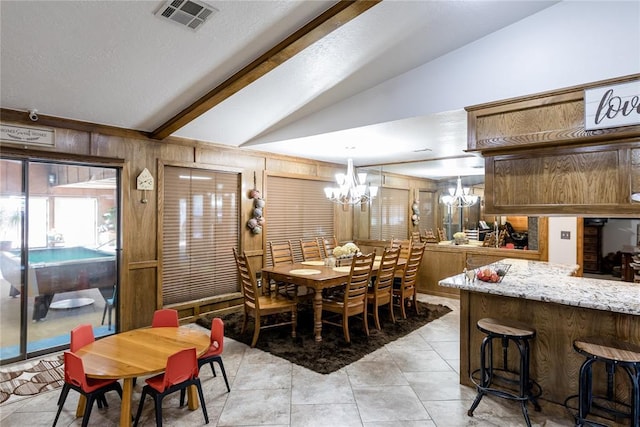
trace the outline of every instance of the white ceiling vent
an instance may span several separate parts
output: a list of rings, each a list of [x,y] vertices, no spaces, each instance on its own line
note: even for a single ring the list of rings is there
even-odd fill
[[[170,0],[157,11],[155,15],[161,18],[165,18],[179,24],[194,30],[198,29],[204,22],[218,10],[211,6],[196,0]]]

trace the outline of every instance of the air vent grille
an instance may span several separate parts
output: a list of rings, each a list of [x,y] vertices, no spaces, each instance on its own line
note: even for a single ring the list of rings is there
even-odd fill
[[[187,27],[193,30],[197,30],[204,22],[218,10],[211,6],[203,2],[195,0],[170,0],[157,11],[155,15]]]

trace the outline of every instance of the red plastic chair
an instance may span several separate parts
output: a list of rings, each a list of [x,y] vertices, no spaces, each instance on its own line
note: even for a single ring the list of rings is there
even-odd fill
[[[199,370],[203,365],[210,364],[214,378],[216,374],[213,363],[214,362],[218,363],[222,373],[228,392],[230,392],[230,389],[224,366],[222,360],[221,354],[223,353],[224,341],[224,323],[222,319],[218,318],[213,318],[211,327],[210,346],[206,353],[198,358],[198,366]]]
[[[81,348],[95,341],[92,324],[82,324],[71,330],[70,335],[70,351],[74,353],[78,351]],[[97,397],[96,401],[97,401],[98,408],[107,407],[109,406],[105,397],[102,395]],[[60,405],[62,397],[61,395],[57,403]]]
[[[170,356],[167,361],[165,372],[152,377],[145,380],[146,384],[143,388],[138,408],[134,422],[134,426],[137,426],[139,421],[147,394],[153,397],[155,405],[156,425],[162,427],[162,401],[164,397],[177,391],[186,391],[186,388],[192,385],[197,386],[199,397],[206,425],[209,421],[201,385],[198,375],[198,366],[196,352],[195,348],[189,348],[178,352]],[[181,393],[180,407],[184,404],[184,393]]]
[[[161,309],[155,311],[153,317],[152,323],[152,327],[179,327],[179,321],[178,314],[177,310],[171,309]]]
[[[76,352],[81,348],[95,341],[92,325],[88,324],[82,324],[71,330],[70,335],[70,351],[74,353]]]
[[[119,383],[114,379],[103,380],[87,378],[85,374],[83,363],[81,358],[72,352],[66,351],[64,355],[65,382],[62,389],[57,412],[52,426],[55,427],[67,397],[69,390],[74,390],[86,397],[87,401],[81,427],[87,427],[93,404],[98,398],[108,391],[116,391],[122,400],[122,389]]]

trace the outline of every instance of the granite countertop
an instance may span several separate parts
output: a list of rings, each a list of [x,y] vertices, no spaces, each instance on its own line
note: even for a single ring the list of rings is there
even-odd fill
[[[562,304],[572,306],[636,315],[640,315],[640,284],[620,281],[593,279],[571,276],[580,266],[553,264],[546,262],[507,258],[488,266],[493,266],[497,264],[510,264],[510,268],[500,283],[490,283],[477,280],[468,280],[463,273],[439,281],[440,286],[456,288],[463,290]]]

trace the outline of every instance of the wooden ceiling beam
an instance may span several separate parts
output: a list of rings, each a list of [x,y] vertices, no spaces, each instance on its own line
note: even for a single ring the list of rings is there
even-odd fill
[[[266,74],[314,43],[361,14],[382,0],[342,0],[299,29],[213,89],[149,134],[150,138],[162,140],[223,101]]]

